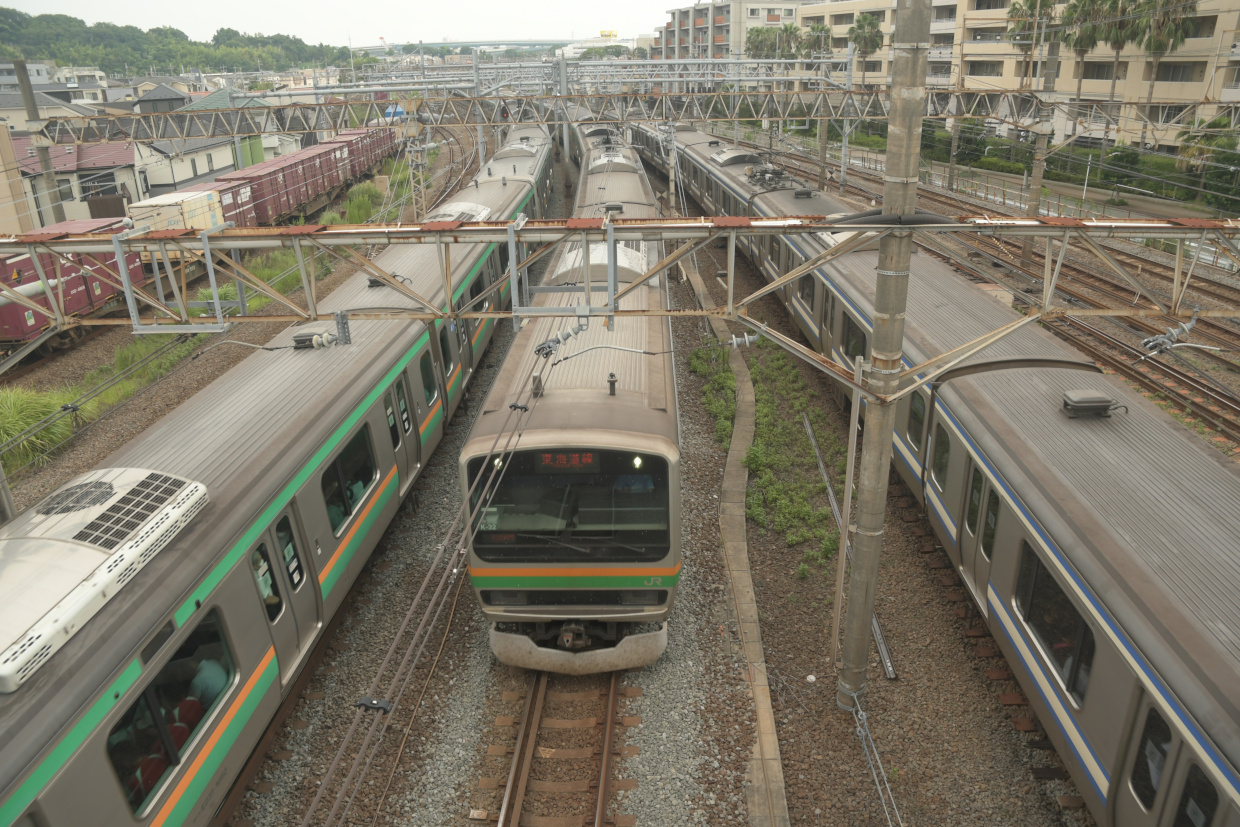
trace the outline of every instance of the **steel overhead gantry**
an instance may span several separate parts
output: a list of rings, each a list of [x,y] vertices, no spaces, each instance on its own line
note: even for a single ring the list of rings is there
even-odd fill
[[[602,123],[651,122],[728,122],[759,119],[799,122],[857,117],[880,120],[890,117],[890,94],[885,90],[810,89],[806,91],[723,89],[665,94],[599,91],[556,94],[422,97],[421,88],[383,87],[348,93],[357,100],[293,103],[271,106],[178,112],[64,117],[28,122],[35,144],[48,145],[97,142],[179,140],[194,138],[337,131],[364,125],[399,128],[405,120],[386,114],[398,102],[411,121],[434,126],[466,125],[499,126],[520,122],[557,125],[588,120]],[[953,90],[932,93],[924,117],[940,120],[952,118],[979,118],[1026,127],[1041,93],[1024,90],[988,92]],[[668,81],[680,84],[693,78],[675,78]],[[589,113],[572,117],[564,113],[568,111]],[[380,92],[388,95],[382,100],[371,99]],[[1062,105],[1046,99],[1044,106]],[[730,78],[717,78],[723,84],[732,82]]]
[[[45,286],[44,293],[28,297],[0,283],[0,297],[45,318],[48,327],[131,325],[134,333],[225,332],[235,323],[335,321],[339,326],[351,319],[519,319],[530,316],[623,318],[627,316],[718,316],[746,325],[875,401],[891,401],[858,386],[853,372],[750,318],[748,305],[838,257],[897,231],[922,236],[931,233],[964,233],[995,237],[1050,238],[1089,252],[1133,287],[1142,301],[1120,308],[1055,307],[1054,289],[1064,258],[1062,252],[1044,286],[1040,311],[952,351],[949,368],[1034,319],[1072,316],[1240,318],[1240,308],[1192,310],[1180,307],[1193,273],[1177,271],[1170,303],[1163,302],[1097,242],[1106,238],[1172,238],[1210,245],[1240,265],[1240,220],[1166,219],[1111,219],[1101,220],[963,217],[958,223],[927,225],[858,224],[836,225],[823,216],[758,218],[528,219],[521,215],[516,220],[489,222],[428,222],[416,225],[319,225],[250,229],[131,231],[122,234],[0,236],[0,255],[27,253],[36,264],[44,252],[60,263],[75,254],[92,263],[95,275],[122,288],[129,318],[74,319],[65,309],[62,294]],[[733,250],[739,237],[832,233],[835,243],[830,249],[747,296],[737,297],[733,256],[729,256],[726,284],[730,302],[716,310],[621,310],[619,300],[641,284],[667,271],[679,258],[711,240],[725,237]],[[511,311],[478,310],[485,297],[506,282],[503,278],[460,310],[451,309],[422,296],[355,250],[397,244],[432,244],[440,248],[440,264],[451,261],[451,244],[500,243],[509,247],[508,284],[515,302]],[[595,291],[578,307],[544,307],[520,303],[520,297],[536,295],[542,289],[528,282],[528,267],[564,242],[589,244],[591,259],[608,263],[605,292]],[[409,309],[363,309],[331,314],[318,312],[314,278],[306,262],[316,253],[349,262],[411,301]],[[227,253],[278,248],[295,251],[305,297],[298,303],[274,290]],[[617,276],[617,246],[625,241],[674,241],[679,247],[635,281],[621,284]],[[288,308],[284,314],[226,316],[218,293],[217,272]],[[184,289],[178,290],[175,270],[191,261],[204,263],[212,285],[211,317],[192,317]],[[126,264],[126,253],[144,254],[172,288],[169,302],[157,277],[158,296],[138,287]],[[903,372],[902,379],[916,379],[942,363],[943,357]],[[114,255],[115,266],[105,266],[99,254]]]

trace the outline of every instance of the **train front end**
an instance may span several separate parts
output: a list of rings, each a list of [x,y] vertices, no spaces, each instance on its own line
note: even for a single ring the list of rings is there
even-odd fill
[[[575,429],[524,434],[518,451],[462,457],[463,480],[470,497],[473,537],[469,560],[471,581],[484,615],[492,624],[490,646],[501,663],[574,675],[641,667],[658,659],[667,646],[667,622],[681,571],[679,454],[674,441],[654,435]]]

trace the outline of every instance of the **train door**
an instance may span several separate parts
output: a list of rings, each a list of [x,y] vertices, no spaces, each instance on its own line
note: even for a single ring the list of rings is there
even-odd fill
[[[986,589],[1000,511],[1000,499],[979,466],[970,460],[963,509],[964,518],[961,522],[957,539],[960,556],[960,570],[962,578],[972,592],[984,616],[988,613]]]
[[[438,351],[433,339],[431,345],[418,356],[416,374],[413,380],[414,393],[419,435],[423,456],[430,456],[443,435],[445,418],[447,414],[442,377],[436,362],[435,355]]]
[[[267,619],[279,666],[282,685],[290,680],[296,672],[302,649],[298,625],[290,599],[293,594],[285,567],[281,565],[282,559],[281,551],[276,548],[268,531],[263,533],[250,551],[249,557],[250,569]],[[303,566],[301,581],[305,580],[305,571]]]
[[[1149,697],[1143,695],[1130,734],[1130,743],[1120,782],[1115,792],[1115,824],[1127,827],[1155,827],[1165,821],[1159,817],[1167,807],[1173,772],[1181,745],[1180,741],[1161,712],[1152,705]]]
[[[789,291],[792,297],[790,303],[794,317],[814,349],[818,350],[820,346],[818,335],[820,328],[816,314],[817,305],[816,300],[816,294],[818,290],[818,280],[815,274],[811,272],[801,277],[797,281],[795,292]],[[801,266],[798,261],[795,266]]]
[[[383,402],[385,419],[396,458],[401,497],[405,494],[419,470],[419,449],[416,436],[411,436],[413,428],[413,411],[410,406],[410,398],[405,377],[402,373],[383,395]]]
[[[835,298],[833,293],[824,286],[823,293],[822,310],[818,318],[819,338],[819,350],[825,356],[831,359],[832,337],[832,331],[835,307]]]

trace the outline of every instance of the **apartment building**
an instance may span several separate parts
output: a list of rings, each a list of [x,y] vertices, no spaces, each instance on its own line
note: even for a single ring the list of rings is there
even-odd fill
[[[1114,71],[1114,52],[1104,44],[1087,54],[1082,65],[1073,51],[1061,45],[1055,87],[1054,140],[1058,142],[1079,133],[1078,141],[1087,146],[1117,139],[1136,145],[1146,125],[1146,146],[1171,151],[1179,142],[1177,134],[1196,120],[1227,114],[1240,126],[1240,6],[1232,0],[1198,0],[1194,32],[1177,51],[1164,56],[1159,63],[1150,106],[1145,105],[1154,68],[1152,58],[1137,44],[1126,46]],[[928,91],[961,90],[979,95],[980,111],[994,113],[996,121],[1015,118],[1004,110],[1000,92],[1024,88],[1041,89],[1041,47],[1027,55],[1006,38],[1009,0],[933,0]],[[863,12],[877,16],[887,39],[883,49],[865,59],[869,84],[888,84],[891,68],[890,34],[893,30],[894,3],[889,0],[844,0],[798,7],[796,23],[805,28],[816,22],[831,26],[835,51],[847,49],[847,30]],[[1116,81],[1114,102],[1108,103],[1113,73]],[[1081,104],[1074,101],[1079,77]],[[860,82],[860,56],[853,76]],[[1000,132],[1015,128],[996,123]]]
[[[747,34],[750,29],[764,27],[779,28],[786,24],[796,24],[804,0],[785,0],[779,3],[732,0],[728,2],[704,3],[668,11],[669,19],[656,29],[649,56],[653,59],[719,58],[740,57],[744,55]]]

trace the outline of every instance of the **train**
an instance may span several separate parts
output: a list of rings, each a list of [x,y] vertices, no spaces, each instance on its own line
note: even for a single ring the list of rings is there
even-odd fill
[[[1235,827],[1240,819],[1240,468],[1116,377],[1050,367],[988,372],[951,380],[932,393],[923,387],[899,403],[892,465],[926,510],[935,533],[1098,823],[1137,827]],[[632,140],[649,162],[667,171],[673,147],[682,185],[707,213],[755,217],[827,215],[843,221],[848,208],[783,171],[761,155],[682,124],[632,127]],[[835,258],[777,293],[811,348],[851,370],[855,357],[869,358],[878,249],[872,245]],[[1020,314],[961,277],[949,264],[921,251],[913,256],[905,333],[905,367],[919,364],[1018,319]],[[855,235],[839,232],[746,238],[737,245],[768,281]],[[1080,361],[1080,353],[1044,329],[1028,325],[974,357],[971,362],[1026,358]]]
[[[86,233],[123,231],[125,218],[134,226],[155,229],[206,229],[230,220],[237,227],[270,226],[315,212],[339,196],[350,183],[356,182],[399,149],[394,129],[344,129],[329,140],[245,168],[220,174],[214,181],[200,183],[127,205],[127,217],[73,220],[50,225],[29,236],[42,240]],[[113,256],[99,256],[96,262],[76,255],[63,262],[49,253],[39,253],[39,261],[55,293],[63,289],[67,318],[99,316],[124,307],[119,277],[108,272],[116,269]],[[0,293],[0,356],[33,350],[43,357],[70,346],[84,336],[84,327],[73,323],[59,330],[54,319]],[[0,259],[0,279],[35,304],[51,310],[38,271],[28,254]],[[136,286],[143,287],[154,280],[149,258],[134,257],[129,270]]]
[[[0,529],[0,826],[208,824],[217,812],[377,543],[441,440],[492,337],[495,321],[354,320],[348,344],[305,348],[306,338],[335,333],[334,323],[312,322],[288,328],[93,469],[73,479]],[[427,219],[542,217],[552,174],[550,140],[542,126],[510,125],[502,148],[521,155],[517,173],[476,179],[474,186]],[[443,308],[458,306],[505,276],[507,245],[474,244],[455,247],[449,296],[433,245],[395,245],[376,255],[376,264]],[[359,272],[318,303],[322,313],[370,307],[418,309],[416,302]],[[491,301],[503,307],[510,301],[506,285]]]
[[[471,506],[470,581],[484,618],[490,623],[489,644],[498,661],[518,667],[570,674],[587,674],[642,667],[657,660],[667,648],[667,623],[681,574],[681,496],[679,424],[670,322],[667,316],[579,319],[574,308],[586,301],[586,284],[595,305],[606,302],[608,269],[605,244],[562,243],[531,303],[537,308],[564,308],[561,316],[527,316],[461,450],[461,490]],[[574,218],[597,221],[658,216],[660,210],[638,154],[612,126],[593,123],[585,112],[570,130],[570,153],[580,168]],[[620,286],[639,280],[662,256],[660,243],[642,241],[617,245],[616,269]],[[669,308],[667,279],[660,274],[621,299],[622,310]]]

